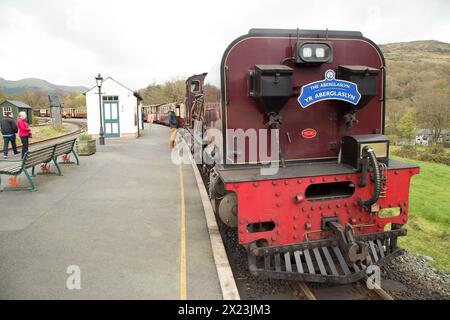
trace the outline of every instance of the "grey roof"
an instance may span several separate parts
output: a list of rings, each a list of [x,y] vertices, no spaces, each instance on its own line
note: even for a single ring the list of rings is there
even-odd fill
[[[20,108],[32,109],[32,107],[20,101],[7,99],[2,102],[3,104],[6,100],[7,101],[12,104]]]
[[[134,93],[134,91],[130,89],[121,83],[109,76],[107,77],[102,81],[104,82],[110,79],[111,80],[115,82],[128,90]],[[84,95],[88,92],[95,88],[97,88],[97,85],[95,85],[83,93]]]

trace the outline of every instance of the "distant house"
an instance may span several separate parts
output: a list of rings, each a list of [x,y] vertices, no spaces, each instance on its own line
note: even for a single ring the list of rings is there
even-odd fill
[[[28,122],[31,123],[32,115],[32,107],[20,101],[12,100],[7,99],[7,100],[2,101],[0,104],[0,122],[6,114],[8,112],[12,112],[12,114],[13,118],[17,119],[18,117],[19,112],[23,111],[26,112],[27,116]]]
[[[124,139],[131,138],[137,138],[139,135],[139,123],[141,123],[141,96],[112,78],[108,77],[103,81],[101,89],[102,93],[101,107],[102,113],[102,123],[104,128],[105,138],[111,138],[115,137]],[[88,133],[95,137],[99,137],[100,123],[100,111],[99,104],[98,87],[94,86],[89,91],[85,92],[88,129]]]
[[[433,133],[431,129],[418,129],[416,132],[415,140],[415,144],[426,146],[432,143],[433,137]],[[439,143],[449,144],[450,142],[450,131],[448,130],[442,130],[442,131],[436,142]]]

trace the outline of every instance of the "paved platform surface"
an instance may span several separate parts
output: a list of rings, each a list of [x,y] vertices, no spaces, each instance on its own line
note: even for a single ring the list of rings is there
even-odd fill
[[[88,157],[80,157],[81,165],[62,165],[63,176],[38,176],[35,180],[38,192],[0,192],[0,299],[179,299],[183,290],[182,277],[183,271],[180,262],[182,232],[181,225],[180,168],[170,162],[170,152],[167,146],[169,128],[153,125],[151,129],[146,129],[142,138],[135,140],[107,140],[107,145],[99,148],[95,155]],[[191,165],[183,165],[181,170],[184,182],[186,221],[186,290],[188,299],[222,299],[221,292],[200,197]],[[67,268],[72,265],[80,266],[81,274],[81,290],[70,290],[66,288]],[[9,177],[3,176],[3,185]],[[27,181],[22,177],[22,184]]]

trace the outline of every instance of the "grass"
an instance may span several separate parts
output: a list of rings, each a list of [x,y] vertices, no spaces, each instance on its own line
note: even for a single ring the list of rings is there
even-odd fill
[[[53,138],[64,134],[69,132],[70,130],[69,128],[63,125],[61,126],[52,125],[48,125],[46,126],[41,126],[31,127],[32,137],[29,141],[30,143],[33,142],[38,142],[49,138]],[[21,146],[21,141],[17,134],[16,136],[16,142],[18,146]],[[3,148],[3,139],[0,139],[0,150],[4,149]]]
[[[434,259],[433,264],[434,267],[450,272],[450,166],[439,164],[407,159],[393,156],[394,160],[417,164],[420,166],[420,174],[413,176],[411,183],[410,196],[410,218],[407,225],[408,235],[399,239],[399,244],[409,251],[416,254],[429,256]]]

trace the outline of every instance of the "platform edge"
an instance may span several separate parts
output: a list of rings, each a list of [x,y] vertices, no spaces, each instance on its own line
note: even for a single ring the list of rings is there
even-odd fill
[[[222,292],[222,296],[224,300],[240,300],[240,297],[228,259],[222,240],[216,220],[209,198],[199,171],[190,153],[189,154],[190,161],[193,169],[205,214],[208,231],[210,238],[213,255],[219,280],[220,285]]]

